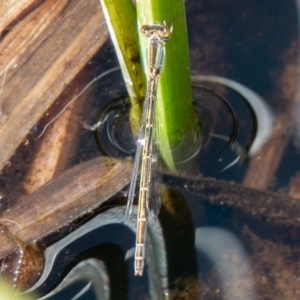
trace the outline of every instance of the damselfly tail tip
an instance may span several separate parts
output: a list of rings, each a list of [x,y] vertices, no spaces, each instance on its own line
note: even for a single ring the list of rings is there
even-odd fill
[[[144,256],[142,257],[136,257],[137,253],[135,255],[135,276],[141,276],[143,275],[144,265]],[[137,251],[137,249],[135,250]]]
[[[135,276],[142,276],[143,274],[143,269],[136,269],[135,272]]]

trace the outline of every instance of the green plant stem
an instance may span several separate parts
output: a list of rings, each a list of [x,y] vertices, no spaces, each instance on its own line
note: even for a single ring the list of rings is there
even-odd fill
[[[140,61],[140,56],[136,20],[136,8],[131,0],[100,0],[101,4],[112,41],[114,45],[124,79],[131,103],[131,121],[135,132],[137,132],[140,124],[141,107],[141,103],[145,93],[145,86],[143,70]]]
[[[159,126],[158,142],[161,155],[168,168],[174,170],[178,168],[178,157],[187,159],[189,154],[184,157],[186,148],[196,141],[195,135],[199,135],[198,120],[193,108],[189,64],[189,58],[185,12],[183,0],[137,0],[136,11],[131,0],[100,0],[112,39],[114,44],[131,101],[131,108],[130,117],[133,131],[137,134],[141,116],[141,110],[145,88],[145,75],[140,64],[140,52],[144,62],[147,40],[140,32],[141,25],[166,22],[173,30],[170,40],[166,44],[166,58],[163,70],[159,80],[156,111],[156,122]]]
[[[159,81],[157,97],[156,120],[159,125],[160,151],[163,158],[167,166],[173,170],[177,168],[176,163],[178,156],[184,157],[185,146],[179,148],[179,145],[184,145],[189,142],[184,140],[188,137],[193,136],[198,123],[197,117],[193,109],[191,87],[189,64],[189,58],[187,34],[184,2],[181,0],[167,0],[163,1],[159,0],[141,0],[137,2],[137,15],[139,28],[145,24],[161,23],[165,22],[172,30],[171,39],[165,44],[166,56],[164,67],[161,75]],[[139,37],[141,52],[141,56],[145,55],[145,50],[147,41],[143,35],[139,32]],[[174,149],[179,149],[179,151],[174,151]]]

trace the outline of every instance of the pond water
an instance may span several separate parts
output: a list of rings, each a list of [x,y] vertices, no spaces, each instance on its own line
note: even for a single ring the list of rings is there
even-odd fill
[[[199,77],[193,89],[195,109],[202,118],[205,136],[202,149],[192,162],[193,168],[185,173],[173,173],[163,169],[164,199],[158,222],[149,226],[147,240],[146,267],[143,277],[134,276],[135,219],[124,224],[124,210],[132,168],[131,159],[135,149],[127,121],[128,107],[124,82],[110,41],[99,47],[79,70],[71,69],[78,56],[62,64],[74,74],[69,81],[51,81],[45,91],[41,92],[41,82],[49,77],[48,73],[40,74],[32,67],[42,60],[50,44],[70,29],[80,45],[80,36],[98,4],[96,0],[87,5],[70,1],[63,18],[33,52],[28,54],[25,63],[17,59],[16,74],[11,75],[13,67],[7,67],[2,75],[0,132],[19,136],[8,143],[0,141],[3,154],[0,182],[1,204],[1,224],[19,238],[15,243],[3,230],[1,258],[14,251],[23,251],[24,246],[37,238],[45,251],[45,268],[34,292],[45,299],[299,299],[300,230],[299,155],[300,140],[298,79],[299,59],[299,40],[298,7],[296,1],[256,1],[219,0],[207,2],[187,1],[186,5],[192,76]],[[13,90],[19,100],[28,97],[55,98],[44,105],[45,113],[41,113],[34,99],[23,104],[34,103],[27,113],[28,128],[14,127],[15,112],[21,114],[26,109],[17,102],[9,102]],[[72,18],[82,19],[78,9],[90,11],[84,22],[73,25]],[[11,34],[19,31],[17,25],[8,30],[0,43],[6,43]],[[59,118],[55,118],[70,100],[75,99]],[[2,268],[8,269],[12,256],[4,259]],[[90,128],[100,120],[102,125],[94,131]],[[55,68],[51,71],[54,78],[59,76]],[[59,53],[53,64],[65,56]],[[55,91],[58,87],[63,91],[55,96]],[[100,77],[87,87],[88,83]],[[37,119],[31,124],[30,118]]]

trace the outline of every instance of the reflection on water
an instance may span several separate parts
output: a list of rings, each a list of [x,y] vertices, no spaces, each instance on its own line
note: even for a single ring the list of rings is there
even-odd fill
[[[51,293],[51,289],[60,278],[53,278],[53,274],[57,275],[62,273],[63,269],[74,260],[79,260],[78,254],[83,252],[87,249],[91,249],[95,244],[100,247],[102,243],[102,239],[104,239],[104,244],[109,243],[106,235],[101,234],[101,230],[104,231],[112,225],[119,224],[126,229],[127,228],[134,232],[136,225],[134,221],[128,221],[124,222],[124,207],[121,208],[114,208],[102,213],[85,224],[53,245],[47,248],[45,252],[45,269],[43,274],[33,287],[26,292],[37,291],[42,294],[50,290],[49,296],[63,290],[78,280],[86,280],[84,271],[78,275],[78,268],[82,269],[85,265],[90,270],[89,264],[78,265],[73,269],[66,279],[63,280],[55,290]],[[153,299],[163,299],[163,294],[168,285],[166,255],[164,241],[161,228],[158,221],[148,232],[148,236],[149,244],[145,247],[148,254],[146,260],[147,266],[147,273],[149,280],[149,290],[150,294]],[[112,274],[116,276],[118,274],[108,267],[108,272],[105,267],[98,271],[104,289],[109,290],[109,284],[108,279]],[[112,235],[109,242],[117,245],[121,247],[125,246],[113,237]],[[98,239],[87,239],[86,235],[91,233],[97,229],[97,234],[93,233]],[[65,257],[65,266],[61,266],[60,257]],[[133,257],[127,257],[128,265],[132,265]],[[129,249],[124,248],[124,254]],[[136,207],[133,212],[136,213]],[[100,259],[101,255],[97,255]],[[81,240],[85,241],[84,244]]]
[[[61,284],[44,297],[40,298],[40,300],[45,299],[51,299],[54,295],[56,299],[67,299],[65,298],[79,299],[83,296],[89,299],[104,299],[102,300],[110,299],[110,293],[108,285],[109,284],[109,280],[105,266],[101,261],[94,259],[87,259],[77,264],[63,280]],[[77,289],[75,291],[69,288],[73,283],[73,285],[77,284]],[[81,281],[81,285],[77,283],[80,283]]]
[[[295,129],[298,121],[298,64],[299,50],[297,9],[295,1],[262,1],[242,2],[235,0],[222,0],[205,2],[193,1],[187,2],[191,59],[196,74],[227,78],[253,91],[266,101],[274,113],[274,125],[269,139],[246,160],[232,164],[239,155],[239,150],[255,145],[252,134],[261,127],[265,131],[267,119],[258,118],[257,125],[247,104],[229,89],[202,82],[206,89],[195,92],[203,101],[204,120],[207,128],[204,147],[195,166],[201,176],[165,174],[164,179],[170,201],[164,203],[158,225],[153,230],[161,237],[164,247],[155,244],[144,278],[134,278],[130,250],[134,244],[134,233],[123,224],[122,213],[117,216],[118,224],[106,226],[99,221],[112,206],[124,204],[126,200],[126,179],[130,178],[130,162],[97,159],[99,152],[93,132],[86,130],[82,124],[96,124],[99,111],[114,99],[124,96],[124,87],[120,74],[115,74],[90,87],[69,109],[64,118],[56,121],[56,127],[49,128],[39,140],[35,139],[47,123],[92,80],[108,69],[117,65],[115,58],[106,59],[112,51],[109,43],[96,55],[107,33],[99,11],[99,2],[95,1],[79,1],[57,2],[55,9],[49,9],[50,1],[43,2],[33,11],[28,10],[13,27],[0,28],[6,35],[1,41],[0,73],[6,76],[0,96],[0,131],[1,173],[0,182],[1,204],[1,222],[25,244],[37,238],[49,249],[79,229],[90,233],[75,237],[74,244],[70,249],[59,247],[57,264],[62,267],[59,272],[50,270],[49,277],[58,288],[82,280],[81,286],[73,295],[79,299],[87,299],[92,296],[84,293],[94,289],[103,294],[110,290],[111,299],[159,299],[151,293],[154,285],[169,286],[162,293],[172,299],[285,299],[299,299],[300,215],[299,192],[299,143]],[[223,109],[222,101],[210,93],[209,88],[229,101],[237,117],[239,130],[234,146],[228,142],[234,130],[232,115]],[[50,13],[44,28],[37,24],[34,43],[22,31],[31,19],[41,20],[46,11]],[[166,264],[159,263],[158,268],[166,273],[151,271],[163,249],[167,255]],[[15,245],[3,242],[0,251],[2,257],[11,252]],[[95,232],[89,225],[98,218],[95,211],[100,204],[105,202],[109,207],[100,209]],[[90,213],[95,215],[80,219],[77,225],[72,221]],[[6,49],[16,49],[15,56],[11,56]],[[19,40],[24,41],[24,49],[19,51]],[[97,274],[102,270],[106,270],[106,276]],[[118,121],[127,133],[123,120]],[[56,230],[71,222],[62,231]],[[50,299],[59,299],[58,294]],[[107,222],[114,222],[110,216]]]

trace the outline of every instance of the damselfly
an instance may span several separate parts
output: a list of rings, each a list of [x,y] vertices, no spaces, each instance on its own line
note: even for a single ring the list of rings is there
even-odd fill
[[[153,163],[155,148],[154,141],[155,143],[155,109],[158,81],[159,77],[161,73],[165,55],[165,43],[169,38],[172,30],[166,25],[155,24],[151,25],[143,25],[141,31],[148,39],[148,45],[146,51],[146,64],[147,86],[140,129],[134,166],[129,192],[125,218],[127,219],[130,217],[136,186],[137,179],[140,174],[137,223],[135,251],[135,275],[142,275],[144,267],[146,234],[147,228],[147,222],[155,221],[159,212],[161,202],[160,195],[151,194],[152,190],[157,192],[157,189],[153,189],[152,186],[155,182],[153,174]]]

